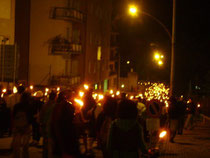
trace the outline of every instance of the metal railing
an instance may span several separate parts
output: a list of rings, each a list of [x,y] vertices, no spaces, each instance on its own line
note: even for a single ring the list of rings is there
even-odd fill
[[[85,20],[85,14],[80,11],[77,10],[72,8],[59,7],[55,7],[55,9],[54,7],[51,15],[51,18],[55,19],[66,20],[74,21],[79,22],[84,22]]]
[[[51,50],[51,54],[56,54],[54,55],[59,54],[68,54],[66,53],[73,54],[78,54],[82,53],[82,46],[81,44],[67,43],[54,43],[56,44],[51,44],[50,46]]]
[[[67,85],[71,86],[80,84],[81,78],[81,77],[77,75],[78,76],[52,76],[50,79],[50,83],[53,85],[64,85],[69,86]]]

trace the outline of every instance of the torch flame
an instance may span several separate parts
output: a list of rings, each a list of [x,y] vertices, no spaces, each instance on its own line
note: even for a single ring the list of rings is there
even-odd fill
[[[166,136],[167,132],[165,130],[163,131],[159,134],[159,138],[162,138]]]

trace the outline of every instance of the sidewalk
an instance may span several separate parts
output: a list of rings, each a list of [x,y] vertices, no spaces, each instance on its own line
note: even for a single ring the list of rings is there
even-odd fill
[[[206,122],[204,126],[203,124],[198,125],[192,130],[187,131],[185,130],[183,135],[177,135],[175,139],[175,143],[169,143],[168,141],[164,154],[159,157],[164,158],[210,158],[210,122]],[[13,156],[7,152],[10,146],[11,138],[2,138],[4,139],[0,139],[0,158],[10,158]],[[30,147],[30,158],[41,158],[42,156],[42,149],[37,148],[33,147]],[[100,151],[96,150],[95,149],[96,157],[97,158],[102,158],[102,155]]]
[[[166,153],[160,157],[167,158],[210,158],[210,124],[208,121],[205,125],[201,124],[196,126],[193,130],[185,130],[183,135],[177,135],[174,141],[176,142],[174,143],[168,143],[167,147],[166,148]]]

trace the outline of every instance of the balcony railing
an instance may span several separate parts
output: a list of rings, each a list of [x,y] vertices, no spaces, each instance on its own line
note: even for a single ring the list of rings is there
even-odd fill
[[[85,20],[85,14],[80,11],[70,8],[56,7],[54,8],[53,9],[51,14],[51,18],[55,19],[66,20],[78,22],[84,22]]]
[[[53,85],[59,85],[70,86],[79,85],[81,81],[81,77],[79,76],[52,76],[50,80],[50,84]]]
[[[51,44],[51,54],[57,55],[70,54],[78,54],[82,53],[82,46],[81,44],[77,44],[69,43],[70,44],[62,43],[57,43],[55,44]]]

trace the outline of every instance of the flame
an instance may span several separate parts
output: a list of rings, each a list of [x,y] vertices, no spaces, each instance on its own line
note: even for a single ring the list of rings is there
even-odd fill
[[[13,93],[17,93],[18,91],[16,86],[14,86],[13,89]]]
[[[33,90],[34,86],[33,88],[33,85],[30,85],[29,89],[30,87],[30,90]]]
[[[84,89],[87,90],[89,89],[89,86],[86,84],[84,84]]]
[[[80,90],[79,95],[81,98],[84,96],[84,92],[82,91],[81,92]]]
[[[117,91],[116,94],[118,97],[120,95],[120,91]]]
[[[81,107],[85,106],[84,105],[84,102],[82,100],[75,98],[74,101]]]
[[[166,136],[167,132],[168,131],[163,130],[165,131],[163,131],[159,134],[159,138],[162,138]]]
[[[5,93],[7,92],[7,89],[3,89],[2,92]]]
[[[104,95],[100,94],[98,96],[98,100],[103,100],[104,99]]]
[[[49,92],[49,88],[45,88],[45,92]]]
[[[57,87],[57,91],[60,91],[60,87]]]

